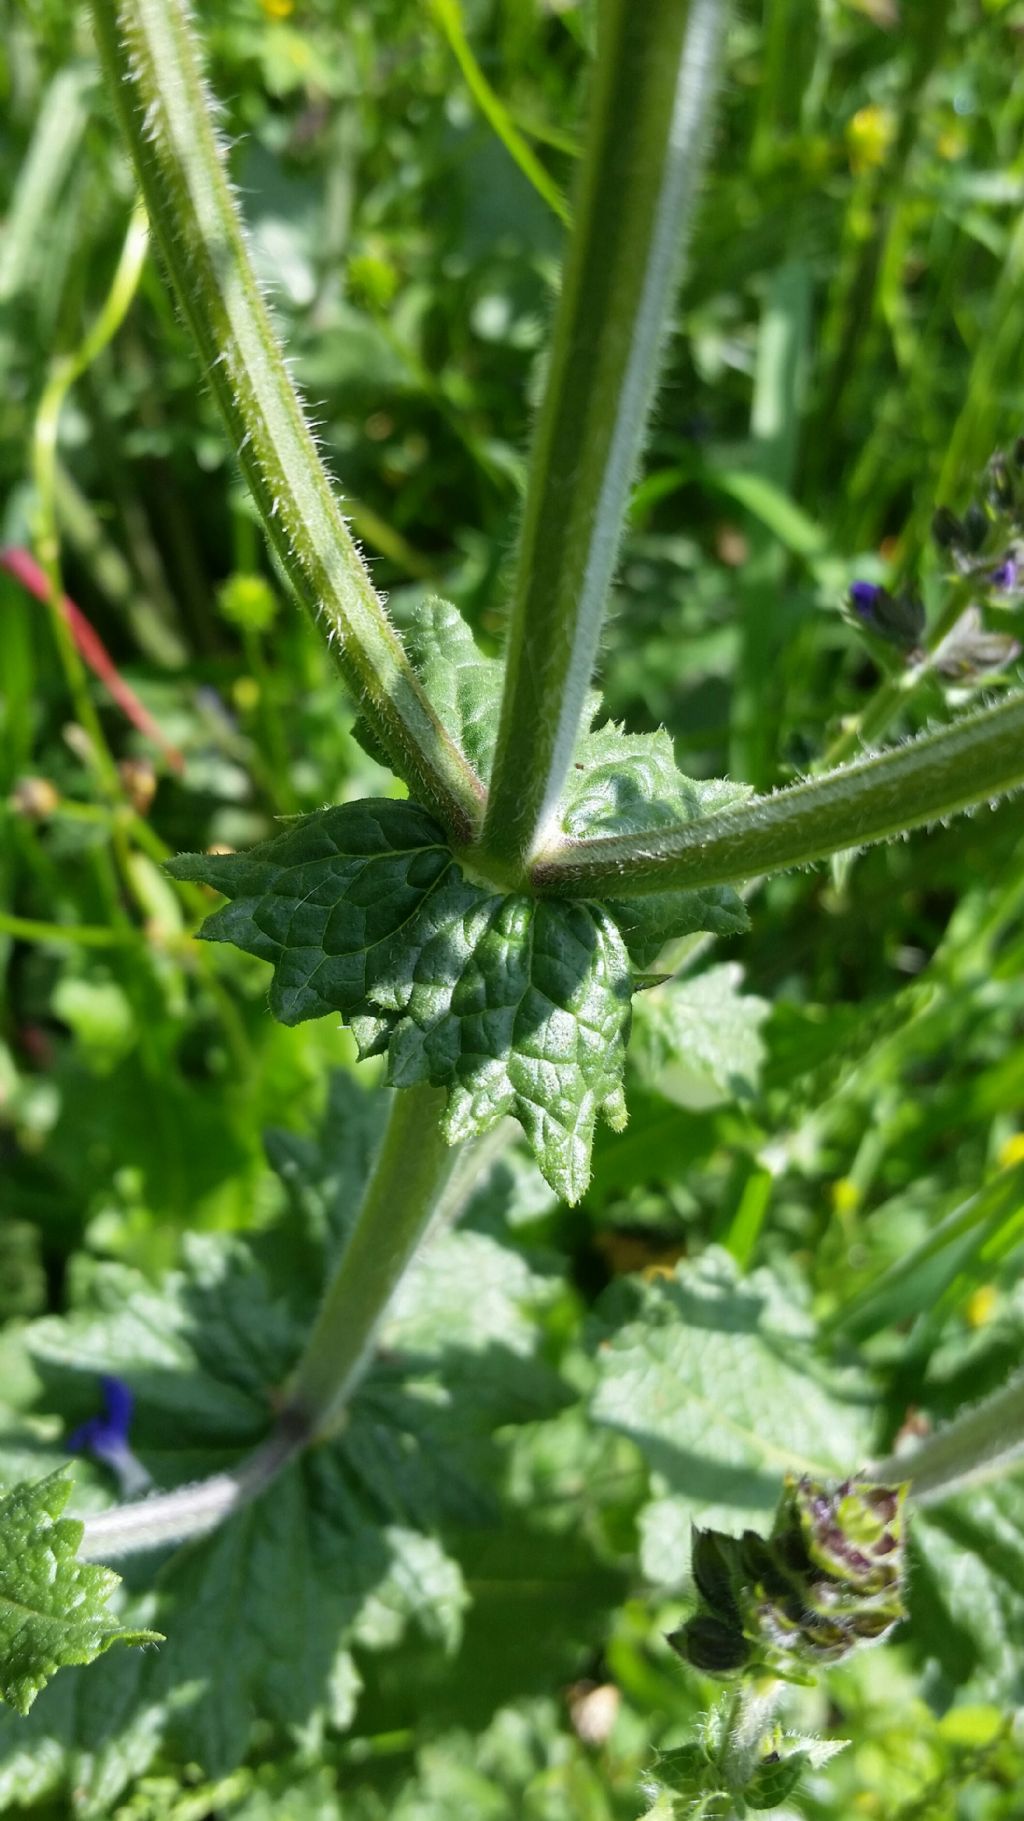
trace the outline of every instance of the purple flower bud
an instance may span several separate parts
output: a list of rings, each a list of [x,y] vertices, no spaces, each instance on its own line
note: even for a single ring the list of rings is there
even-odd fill
[[[104,1376],[100,1379],[106,1412],[79,1425],[67,1438],[66,1446],[70,1452],[86,1452],[105,1465],[116,1475],[123,1498],[131,1498],[147,1490],[151,1484],[151,1477],[130,1448],[128,1435],[135,1401],[128,1386],[121,1380],[112,1376]]]
[[[873,620],[878,607],[886,592],[881,586],[862,580],[857,580],[850,585],[850,600],[859,615],[869,621]]]
[[[907,590],[895,597],[885,587],[858,579],[851,585],[849,593],[850,602],[861,622],[877,637],[905,654],[916,651],[924,629],[925,618],[922,603]]]
[[[1012,592],[1017,589],[1020,572],[1020,566],[1014,554],[1008,554],[1004,559],[990,574],[989,579],[992,586],[1001,592]]]

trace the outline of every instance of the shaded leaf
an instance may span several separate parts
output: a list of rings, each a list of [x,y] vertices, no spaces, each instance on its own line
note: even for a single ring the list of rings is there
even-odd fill
[[[674,1275],[641,1284],[620,1279],[599,1305],[595,1355],[597,1379],[591,1407],[595,1418],[632,1437],[650,1469],[652,1497],[641,1517],[643,1567],[650,1579],[677,1586],[688,1572],[692,1523],[738,1533],[746,1527],[768,1531],[786,1471],[824,1477],[857,1469],[869,1453],[863,1409],[866,1390],[853,1376],[828,1384],[813,1353],[814,1327],[768,1272],[742,1279],[728,1255],[711,1250],[696,1264],[680,1263]]]
[[[740,991],[744,971],[737,963],[723,963],[691,979],[673,980],[638,999],[633,1054],[645,1084],[666,1098],[689,1108],[703,1108],[725,1100],[751,1098],[757,1088],[766,1048],[760,1030],[771,1009],[769,1001]]]

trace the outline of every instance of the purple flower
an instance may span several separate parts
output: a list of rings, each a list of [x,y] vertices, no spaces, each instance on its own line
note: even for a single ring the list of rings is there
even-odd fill
[[[147,1491],[151,1484],[151,1477],[132,1451],[128,1439],[134,1404],[133,1394],[125,1383],[114,1376],[103,1376],[100,1381],[105,1405],[104,1414],[95,1416],[80,1425],[68,1436],[66,1445],[70,1452],[86,1452],[105,1465],[116,1475],[123,1498],[131,1498]]]
[[[895,596],[884,586],[858,579],[851,584],[849,592],[850,603],[861,622],[878,638],[908,656],[918,648],[924,627],[924,610],[920,601],[906,590]]]
[[[1020,573],[1020,566],[1014,554],[1008,554],[1000,564],[994,570],[990,572],[989,581],[994,588],[1002,592],[1012,592],[1017,589]]]
[[[886,592],[881,586],[862,580],[852,582],[849,593],[852,604],[860,616],[866,620],[873,621],[879,605]]]

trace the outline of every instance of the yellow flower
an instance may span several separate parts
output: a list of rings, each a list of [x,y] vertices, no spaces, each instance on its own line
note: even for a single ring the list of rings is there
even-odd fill
[[[850,1215],[856,1211],[860,1203],[860,1192],[856,1184],[847,1176],[833,1183],[831,1190],[832,1207],[835,1213],[841,1216]]]
[[[1001,1168],[1007,1169],[1019,1163],[1024,1161],[1024,1133],[1014,1133],[1002,1145],[998,1154],[998,1163]]]
[[[998,1299],[998,1293],[993,1285],[987,1284],[976,1288],[968,1298],[965,1305],[965,1313],[968,1324],[973,1328],[983,1327],[992,1319]]]
[[[847,146],[852,170],[858,174],[883,163],[892,141],[895,130],[895,121],[891,111],[877,104],[868,104],[857,111],[847,126],[846,134]]]
[[[263,11],[268,18],[274,20],[281,20],[290,16],[294,10],[294,0],[261,0]]]

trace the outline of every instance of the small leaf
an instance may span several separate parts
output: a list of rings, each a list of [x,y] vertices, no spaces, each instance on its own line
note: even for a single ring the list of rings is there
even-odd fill
[[[762,1762],[743,1789],[743,1797],[750,1808],[759,1811],[778,1807],[793,1794],[809,1764],[809,1758],[803,1753],[798,1751],[786,1756],[777,1756]]]
[[[471,631],[453,604],[433,596],[419,606],[406,635],[407,650],[438,716],[481,778],[489,778],[497,736],[504,679],[504,665],[499,659],[485,657],[477,646]]]
[[[335,1011],[352,1025],[364,1055],[386,1052],[392,1086],[428,1081],[448,1088],[447,1132],[451,1142],[486,1131],[510,1113],[522,1122],[548,1182],[569,1201],[578,1201],[587,1184],[594,1127],[599,1113],[617,1130],[626,1118],[621,1082],[630,1009],[631,975],[627,951],[613,920],[600,906],[495,893],[464,878],[431,818],[409,803],[384,801],[339,806],[302,819],[244,856],[183,856],[170,864],[173,876],[211,883],[232,900],[202,928],[205,938],[228,941],[275,964],[270,1006],[285,1024]]]
[[[79,1561],[76,1553],[82,1534],[82,1523],[60,1516],[73,1488],[70,1477],[56,1472],[34,1484],[22,1484],[0,1497],[0,1698],[26,1715],[38,1694],[59,1667],[89,1663],[115,1643],[138,1644],[160,1641],[160,1634],[123,1626],[106,1608],[107,1599],[118,1584],[118,1577],[103,1567]]]
[[[636,1006],[636,1027],[631,1054],[646,1085],[667,1099],[693,1110],[735,1099],[749,1099],[756,1090],[766,1050],[760,1030],[771,1009],[769,1001],[740,991],[744,971],[737,963],[723,963],[692,979],[674,980],[645,996]]]

